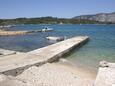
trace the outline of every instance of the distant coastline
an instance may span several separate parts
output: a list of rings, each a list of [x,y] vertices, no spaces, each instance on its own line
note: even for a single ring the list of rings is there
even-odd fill
[[[23,24],[61,24],[59,25],[66,24],[115,24],[115,19],[114,15],[115,17],[115,12],[111,12],[113,13],[100,13],[92,15],[86,15],[76,16],[72,18],[59,18],[50,16],[44,17],[29,18],[24,17],[24,18],[7,19],[0,19],[0,27],[2,24],[2,26],[6,25],[10,25]]]
[[[41,17],[39,18],[23,18],[9,19],[0,19],[0,25],[8,25],[21,24],[95,24],[100,23],[96,21],[86,20],[72,19],[61,18],[51,17]]]

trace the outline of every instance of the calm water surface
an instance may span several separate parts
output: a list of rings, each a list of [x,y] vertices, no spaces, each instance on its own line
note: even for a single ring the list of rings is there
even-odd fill
[[[50,32],[40,33],[33,34],[20,36],[1,36],[0,39],[0,48],[2,48],[14,50],[25,52],[29,51],[46,46],[50,44],[52,44],[52,42],[49,42],[45,37],[49,35],[52,36],[65,36],[68,38],[70,38],[76,36],[86,35],[90,37],[90,41],[79,49],[74,50],[69,56],[67,56],[69,60],[78,65],[79,63],[79,66],[86,65],[92,68],[94,68],[98,66],[99,61],[103,60],[112,61],[110,62],[115,62],[115,25],[17,25],[16,27],[12,27],[11,30],[35,30],[40,29],[45,26],[49,26],[48,27],[54,28],[54,31]]]

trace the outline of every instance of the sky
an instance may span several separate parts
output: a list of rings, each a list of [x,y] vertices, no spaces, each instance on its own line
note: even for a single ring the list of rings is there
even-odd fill
[[[103,12],[107,13],[111,12],[115,12],[115,0],[0,0],[0,19],[4,19],[5,17],[5,19],[9,18],[9,19],[13,18],[26,17],[28,18],[33,17],[41,17],[50,16],[62,18],[70,18],[80,15],[92,14],[99,13],[103,13]]]

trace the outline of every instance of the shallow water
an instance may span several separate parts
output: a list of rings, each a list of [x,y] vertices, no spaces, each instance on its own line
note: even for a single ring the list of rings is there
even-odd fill
[[[55,29],[51,32],[39,33],[32,34],[19,36],[1,36],[0,39],[0,48],[2,48],[14,50],[25,52],[29,51],[46,46],[52,43],[47,40],[46,39],[45,37],[49,35],[50,36],[65,36],[68,38],[70,38],[76,36],[86,35],[90,37],[90,41],[83,46],[79,49],[75,49],[67,58],[68,59],[74,63],[80,66],[86,65],[92,68],[98,67],[98,65],[99,61],[104,60],[110,61],[111,62],[115,62],[115,25],[87,25],[89,24],[85,25],[18,25],[9,29],[14,30],[37,30],[42,28],[45,26],[47,26]]]

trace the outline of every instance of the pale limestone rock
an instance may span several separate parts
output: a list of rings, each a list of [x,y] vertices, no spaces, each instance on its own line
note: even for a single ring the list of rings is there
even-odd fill
[[[3,75],[0,75],[0,86],[92,86],[93,82],[90,80],[88,80],[81,78],[72,72],[68,70],[66,70],[62,67],[58,66],[57,65],[52,63],[53,64],[46,64],[40,67],[33,66],[26,70],[21,74],[15,77]]]
[[[95,83],[95,85],[93,86],[115,86],[115,63],[110,63],[106,62],[106,67],[105,64],[104,65],[105,67],[100,67],[98,71],[97,77]]]
[[[18,79],[15,78],[15,77],[3,75],[0,75],[0,86],[33,86],[31,83],[22,81]]]
[[[64,62],[68,62],[68,60],[63,58],[60,58],[59,61],[60,61],[64,63]]]
[[[30,68],[25,71],[20,75],[19,74],[16,78],[20,79],[24,81],[28,81],[32,83],[33,85],[34,86],[40,86],[38,85],[43,86],[92,86],[92,81],[80,78],[80,77],[73,73],[69,71],[65,70],[64,69],[52,64],[46,64],[40,67],[39,68],[34,66]]]
[[[100,67],[108,67],[108,63],[105,61],[101,61],[100,63]]]
[[[1,76],[0,74],[0,82],[7,80],[7,76],[6,76],[2,74]]]

